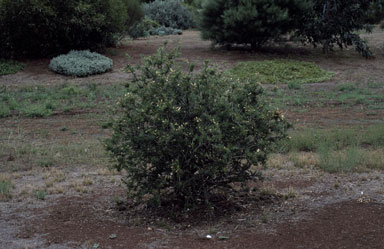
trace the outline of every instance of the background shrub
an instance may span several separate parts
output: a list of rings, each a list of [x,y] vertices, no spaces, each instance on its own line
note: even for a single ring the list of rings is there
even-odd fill
[[[150,31],[153,29],[159,28],[161,25],[157,22],[156,22],[151,19],[147,17],[144,17],[141,21],[135,24],[128,32],[129,36],[135,39],[141,37],[146,37],[150,35]]]
[[[160,25],[176,29],[187,29],[193,26],[193,19],[191,14],[189,10],[186,6],[182,5],[180,1],[176,0],[157,0],[143,5],[144,12],[147,17],[159,23]]]
[[[153,35],[161,35],[159,36],[166,35],[180,35],[182,34],[182,30],[178,29],[167,27],[162,26],[157,28],[153,28],[150,30],[150,34]]]
[[[373,24],[377,24],[381,22],[384,18],[384,1],[382,0],[372,0],[374,1],[370,1],[370,7],[368,11],[365,19],[365,23]]]
[[[209,0],[203,6],[201,22],[202,37],[211,41],[215,44],[227,45],[232,44],[249,44],[254,48],[260,47],[267,42],[278,38],[283,34],[296,29],[301,16],[311,7],[311,0],[241,0],[237,1],[227,0]]]
[[[86,51],[72,51],[65,55],[61,55],[52,59],[49,65],[50,69],[57,73],[66,75],[83,77],[86,76],[103,73],[108,71],[112,69],[113,64],[112,60],[104,56],[94,52]]]
[[[107,46],[114,45],[119,37],[128,29],[127,25],[132,25],[141,16],[140,11],[140,4],[138,0],[73,0],[61,1],[39,0],[1,0],[0,5],[0,57],[25,56],[33,56],[37,57],[41,56],[56,55],[61,53],[65,53],[72,49],[101,49]]]
[[[112,139],[106,141],[106,147],[116,163],[115,167],[119,170],[125,169],[127,174],[125,182],[131,195],[136,197],[151,196],[151,200],[160,205],[163,200],[177,200],[180,206],[185,208],[195,204],[207,203],[216,190],[230,188],[232,182],[243,182],[256,176],[256,172],[251,169],[252,165],[264,164],[268,155],[274,147],[276,142],[286,137],[286,131],[289,125],[278,112],[271,109],[269,104],[263,100],[263,90],[259,84],[253,81],[243,83],[232,80],[205,64],[199,73],[194,73],[192,65],[188,73],[183,72],[180,65],[175,63],[176,51],[166,52],[164,48],[160,48],[155,55],[144,59],[142,66],[138,66],[139,74],[135,74],[137,69],[130,68],[134,76],[133,82],[127,84],[127,93],[119,102],[120,117],[114,120]]]

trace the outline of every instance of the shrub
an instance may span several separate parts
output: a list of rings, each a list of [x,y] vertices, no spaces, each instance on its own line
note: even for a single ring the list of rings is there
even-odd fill
[[[161,25],[158,23],[147,17],[145,17],[145,18],[136,24],[130,29],[128,33],[129,35],[130,36],[135,39],[141,37],[146,37],[150,35],[150,31],[153,29],[159,28]]]
[[[323,70],[313,63],[290,60],[268,60],[264,61],[259,61],[241,62],[229,71],[233,76],[242,80],[253,80],[262,83],[272,84],[285,83],[296,83],[298,84],[320,82],[332,79],[333,73]]]
[[[364,28],[369,31],[370,27],[365,24],[368,11],[370,7],[370,1],[362,0],[340,0],[336,1],[314,0],[313,8],[304,14],[296,35],[301,37],[303,43],[309,43],[316,47],[316,46],[321,45],[325,54],[336,45],[342,48],[352,45],[354,45],[357,51],[367,58],[372,55],[366,42],[360,38],[358,34],[354,32]]]
[[[112,138],[106,141],[106,148],[115,162],[115,169],[126,171],[125,183],[131,196],[138,198],[149,195],[156,204],[161,204],[165,200],[174,200],[182,207],[187,208],[196,204],[207,203],[217,190],[230,188],[232,182],[243,182],[257,176],[257,172],[253,171],[251,165],[265,164],[267,156],[275,146],[276,142],[286,137],[288,125],[279,112],[271,109],[268,103],[264,101],[262,87],[256,82],[239,82],[226,77],[206,63],[199,73],[195,73],[192,64],[188,73],[184,73],[180,64],[175,63],[176,51],[167,52],[163,46],[154,55],[144,59],[142,65],[135,68],[129,67],[133,74],[133,81],[127,85],[127,92],[123,98],[119,100],[118,108],[120,115],[114,121]]]
[[[23,69],[24,65],[15,61],[5,60],[0,59],[0,75],[14,74]]]
[[[153,2],[144,4],[143,7],[145,15],[149,18],[159,23],[160,25],[176,29],[187,29],[193,26],[193,21],[192,16],[187,7],[183,6],[180,1],[176,0],[156,0]]]
[[[161,27],[151,29],[150,32],[151,35],[161,35],[159,36],[166,35],[181,35],[182,33],[183,32],[179,29],[176,29],[168,27],[161,26]]]
[[[134,22],[140,15],[128,16],[128,14],[134,12],[130,9],[132,8],[139,13],[140,6],[138,0],[74,0],[60,1],[38,0],[2,0],[0,3],[0,57],[42,56],[55,55],[67,52],[72,49],[91,49],[93,50],[105,48],[107,46],[114,45],[119,37],[127,30],[127,26]]]
[[[208,0],[204,6],[202,12],[201,29],[203,38],[210,40],[215,44],[225,45],[238,44],[249,44],[254,48],[260,47],[267,42],[278,38],[283,34],[295,30],[298,25],[299,17],[310,8],[310,0],[242,0],[238,1],[226,0]]]
[[[96,74],[104,73],[112,69],[113,64],[112,60],[104,56],[94,52],[86,51],[72,51],[65,55],[61,55],[52,59],[49,65],[49,68],[57,73],[66,75],[83,77]]]

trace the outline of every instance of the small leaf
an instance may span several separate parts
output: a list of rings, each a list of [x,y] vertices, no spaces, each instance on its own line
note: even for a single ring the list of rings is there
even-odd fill
[[[113,239],[117,238],[117,235],[116,234],[112,234],[108,237],[111,239]]]
[[[226,240],[230,238],[226,236],[225,236],[218,236],[218,239],[221,240]]]

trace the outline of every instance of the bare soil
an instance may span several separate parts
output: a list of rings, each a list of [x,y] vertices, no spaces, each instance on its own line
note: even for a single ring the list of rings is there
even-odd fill
[[[105,170],[103,165],[73,163],[71,167],[60,164],[57,169],[33,168],[28,160],[18,160],[7,156],[0,159],[0,174],[12,176],[13,199],[0,201],[0,248],[114,248],[271,248],[338,248],[355,249],[384,248],[384,171],[372,171],[363,173],[329,174],[312,167],[296,168],[289,164],[280,169],[272,168],[265,171],[266,180],[262,183],[253,183],[261,192],[249,193],[242,199],[226,200],[216,207],[221,215],[193,220],[189,217],[178,221],[161,217],[156,218],[149,210],[119,206],[120,199],[124,199],[124,187],[121,183],[119,174]],[[130,75],[123,71],[127,63],[138,63],[143,56],[151,54],[167,40],[169,47],[181,46],[182,57],[200,65],[205,59],[217,63],[219,68],[226,69],[240,61],[279,58],[288,58],[314,62],[321,67],[337,73],[332,81],[319,84],[310,84],[306,87],[331,89],[341,83],[354,82],[365,84],[372,82],[383,83],[384,57],[380,48],[384,35],[382,30],[365,36],[376,51],[376,58],[367,60],[359,56],[351,49],[324,55],[321,50],[295,45],[274,47],[255,53],[239,50],[226,51],[217,48],[212,49],[209,42],[201,40],[197,31],[188,31],[180,36],[154,37],[132,41],[127,41],[117,48],[108,49],[107,53],[114,61],[114,69],[108,73],[85,78],[76,78],[57,75],[48,69],[49,59],[26,61],[24,70],[14,75],[0,76],[0,86],[8,87],[70,83],[80,84],[92,82],[104,84],[129,81]],[[93,115],[99,115],[95,113],[72,113],[39,119],[17,118],[0,119],[0,136],[5,140],[13,134],[20,134],[18,139],[33,146],[50,143],[65,144],[80,142],[87,139],[101,140],[108,136],[108,132],[100,128]],[[357,107],[348,112],[341,107],[326,107],[310,107],[310,111],[300,112],[285,110],[285,116],[297,126],[328,126],[365,125],[373,123],[383,123],[384,111],[378,109],[373,117],[367,110]],[[65,174],[65,179],[54,183],[64,190],[48,192],[45,200],[37,200],[33,195],[33,191],[47,184],[47,177],[55,177]],[[16,164],[25,165],[17,170],[6,167],[5,160],[14,160],[13,168]],[[65,125],[66,131],[59,130]],[[103,120],[98,116],[97,121]]]

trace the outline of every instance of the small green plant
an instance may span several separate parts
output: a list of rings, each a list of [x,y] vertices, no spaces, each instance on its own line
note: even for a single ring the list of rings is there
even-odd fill
[[[127,91],[124,97],[119,100],[118,110],[120,114],[113,122],[112,138],[106,141],[106,148],[115,162],[115,169],[126,171],[127,175],[124,181],[131,196],[139,198],[147,195],[155,205],[161,205],[164,200],[171,200],[176,202],[178,206],[186,208],[201,204],[209,204],[212,195],[218,191],[230,188],[232,182],[243,182],[249,179],[255,179],[259,174],[251,168],[252,165],[265,164],[268,154],[277,146],[276,142],[286,138],[286,132],[289,126],[279,111],[272,109],[263,97],[263,89],[258,83],[234,81],[206,63],[199,73],[195,73],[192,64],[188,73],[183,72],[182,65],[176,63],[177,51],[167,52],[163,46],[152,56],[145,58],[142,65],[128,68],[133,74],[133,82],[127,84]]]
[[[104,73],[112,69],[113,64],[112,60],[104,56],[97,53],[85,50],[83,51],[72,51],[65,55],[61,55],[52,59],[49,65],[49,68],[57,73],[66,75],[71,76],[85,77],[91,75]]]
[[[23,69],[24,65],[15,61],[10,60],[6,60],[0,59],[0,75],[14,74],[18,72]]]
[[[296,85],[306,83],[312,83],[326,81],[332,79],[333,73],[323,70],[313,63],[289,60],[267,60],[265,61],[254,61],[238,63],[235,67],[230,70],[230,74],[243,81],[245,80],[256,81],[261,83],[274,84],[284,83],[288,84],[290,83]]]
[[[33,193],[34,197],[38,200],[45,200],[46,196],[46,191],[42,190],[35,190]]]
[[[267,224],[269,222],[269,218],[268,214],[265,213],[261,215],[260,219],[262,223]]]
[[[0,200],[7,200],[11,198],[11,191],[10,193],[12,186],[11,181],[7,180],[9,181],[0,180]]]
[[[1,105],[0,108],[0,118],[3,118],[11,116],[11,111],[9,107],[4,105]]]

